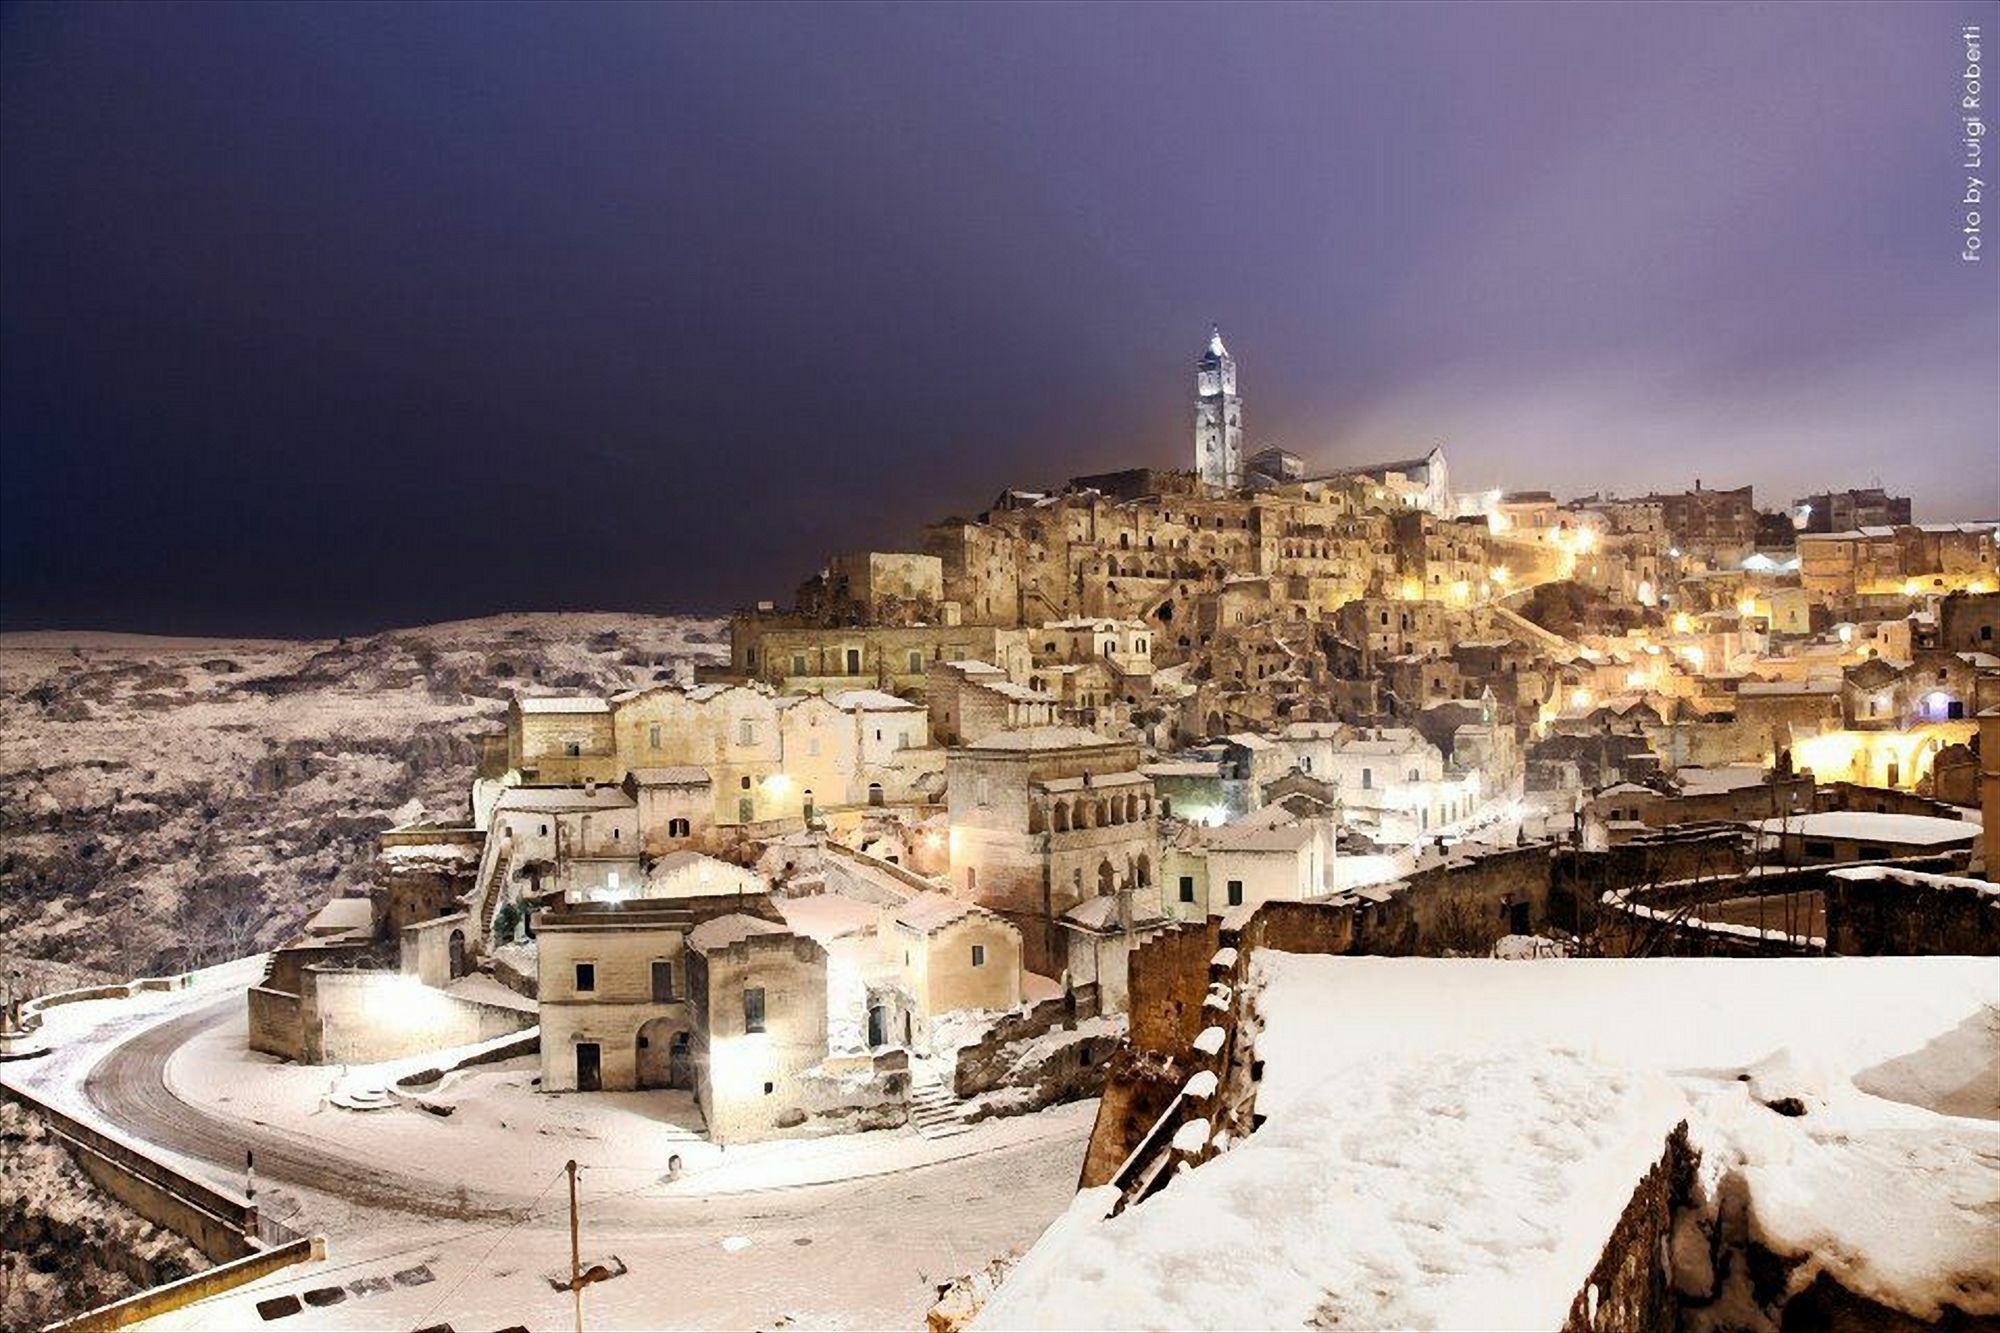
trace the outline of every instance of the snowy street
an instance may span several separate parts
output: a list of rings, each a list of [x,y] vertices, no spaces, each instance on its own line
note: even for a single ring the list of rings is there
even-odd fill
[[[241,1189],[243,1150],[257,1151],[259,1201],[269,1216],[328,1236],[328,1257],[178,1312],[154,1325],[184,1329],[263,1326],[256,1302],[313,1291],[312,1327],[551,1325],[568,1321],[568,1296],[549,1287],[544,1274],[568,1272],[568,1224],[562,1162],[578,1158],[585,1262],[630,1270],[586,1293],[594,1327],[772,1327],[790,1321],[824,1327],[914,1326],[940,1283],[1032,1241],[1071,1198],[1096,1103],[1075,1103],[1030,1116],[985,1122],[952,1139],[928,1140],[909,1129],[717,1148],[700,1137],[690,1101],[660,1093],[585,1099],[543,1096],[527,1086],[533,1061],[511,1061],[450,1077],[430,1103],[454,1108],[449,1118],[408,1106],[362,1114],[328,1105],[327,1091],[371,1072],[285,1065],[243,1049],[243,986],[257,970],[239,967],[189,991],[83,1003],[50,1011],[51,1054],[7,1068],[7,1075],[76,1114],[145,1142],[217,1183]],[[666,1180],[672,1156],[682,1158],[682,1176]]]

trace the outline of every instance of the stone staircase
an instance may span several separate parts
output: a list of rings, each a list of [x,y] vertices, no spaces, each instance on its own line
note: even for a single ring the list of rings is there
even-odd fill
[[[482,939],[491,939],[492,926],[511,866],[512,848],[505,848],[496,856],[492,871],[483,888],[483,898],[480,917],[480,934]]]
[[[910,1105],[910,1121],[926,1139],[940,1139],[968,1133],[971,1127],[961,1116],[965,1103],[933,1076],[913,1070]]]

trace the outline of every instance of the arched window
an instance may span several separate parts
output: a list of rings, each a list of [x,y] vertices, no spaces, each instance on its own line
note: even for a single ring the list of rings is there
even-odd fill
[[[668,826],[668,837],[673,838],[687,838],[690,834],[690,821],[684,818],[669,819]]]
[[[1038,803],[1031,803],[1029,810],[1029,817],[1028,830],[1031,834],[1044,832],[1046,825],[1043,807]]]
[[[1067,802],[1061,800],[1055,804],[1053,815],[1053,824],[1055,832],[1067,832],[1071,830],[1070,808]]]

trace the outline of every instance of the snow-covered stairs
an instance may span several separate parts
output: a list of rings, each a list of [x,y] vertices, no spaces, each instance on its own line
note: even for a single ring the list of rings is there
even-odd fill
[[[930,1139],[939,1139],[967,1133],[971,1127],[961,1118],[964,1102],[933,1076],[913,1069],[910,1105],[910,1120],[921,1136]]]

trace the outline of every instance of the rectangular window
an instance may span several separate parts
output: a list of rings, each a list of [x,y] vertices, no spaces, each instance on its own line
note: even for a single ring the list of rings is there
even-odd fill
[[[739,722],[738,731],[738,744],[747,746],[755,744],[755,731],[754,724],[747,720]]]
[[[971,946],[971,961],[973,967],[982,967],[985,963],[985,946],[976,944]]]
[[[977,887],[976,867],[968,866],[966,869],[966,887],[969,893],[976,891]]]
[[[580,757],[581,749],[580,743],[576,742],[566,742],[564,746],[564,753],[566,757]]]
[[[807,671],[807,655],[803,653],[792,653],[792,675],[805,675]]]
[[[911,673],[921,673],[924,669],[924,661],[921,649],[910,649],[907,655],[907,670]]]
[[[765,1031],[765,991],[762,987],[744,989],[743,996],[745,1033],[760,1033]]]
[[[1372,789],[1372,770],[1368,768],[1363,768],[1361,774],[1361,789],[1368,790]]]
[[[667,1003],[674,999],[671,961],[665,960],[654,960],[651,965],[651,986],[652,998],[655,1003]]]
[[[1835,855],[1834,845],[1830,841],[1810,840],[1805,840],[1803,849],[1806,856],[1816,858],[1833,859]]]
[[[654,723],[649,726],[649,744],[651,749],[657,750],[662,748],[662,724]]]
[[[851,675],[860,675],[862,670],[862,654],[860,649],[850,648],[845,650],[846,674]]]
[[[575,990],[579,993],[592,993],[595,989],[595,964],[590,962],[577,962],[575,966]]]
[[[815,757],[819,756],[821,752],[819,739],[816,736],[808,739],[808,752],[809,756]]]
[[[1193,876],[1180,876],[1179,881],[1179,900],[1183,903],[1193,903],[1195,899],[1195,882]]]
[[[1243,885],[1241,881],[1230,879],[1227,883],[1227,900],[1229,906],[1241,906],[1243,901]]]

